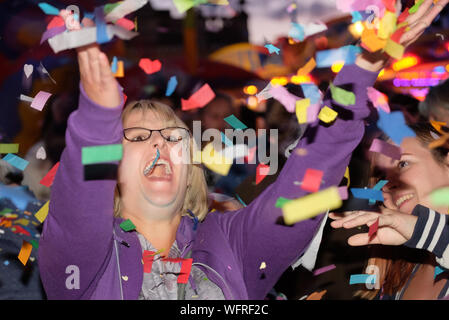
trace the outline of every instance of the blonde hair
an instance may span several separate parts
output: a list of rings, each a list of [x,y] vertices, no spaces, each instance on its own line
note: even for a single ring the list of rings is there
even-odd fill
[[[192,136],[190,139],[190,163],[188,172],[189,178],[188,176],[189,185],[188,185],[182,209],[182,215],[189,215],[188,210],[192,211],[200,222],[204,219],[208,211],[208,207],[207,186],[203,169],[200,164],[193,164],[193,157],[195,150],[195,142]],[[128,103],[122,113],[122,122],[123,124],[132,111],[138,109],[142,110],[142,112],[150,111],[154,113],[163,120],[170,125],[182,127],[188,129],[187,125],[176,115],[172,108],[160,102],[148,100],[141,100]],[[120,190],[117,183],[115,190],[114,197],[114,217],[121,217],[120,198]]]

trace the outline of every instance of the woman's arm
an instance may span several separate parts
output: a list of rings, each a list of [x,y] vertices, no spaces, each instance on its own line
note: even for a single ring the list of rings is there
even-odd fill
[[[49,213],[45,221],[39,247],[39,264],[41,277],[49,299],[85,299],[89,298],[112,251],[113,203],[115,180],[94,180],[88,181],[84,179],[84,168],[81,162],[82,147],[122,143],[121,115],[123,98],[105,55],[101,52],[96,44],[78,50],[79,67],[81,76],[79,106],[70,116],[66,133],[66,147],[61,157],[59,168],[52,186]],[[79,289],[67,287],[66,282],[75,269],[79,270]]]

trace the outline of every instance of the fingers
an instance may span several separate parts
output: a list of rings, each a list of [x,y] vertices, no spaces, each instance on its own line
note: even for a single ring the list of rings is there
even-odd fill
[[[102,81],[105,82],[110,81],[114,76],[113,74],[107,57],[106,54],[100,51],[99,54],[99,60],[100,76]]]
[[[380,242],[377,236],[372,237],[371,240],[368,233],[361,233],[350,237],[348,240],[348,244],[352,246],[359,246],[375,244],[380,244]]]
[[[99,57],[100,51],[97,45],[89,48],[88,47],[87,51],[89,62],[89,68],[90,78],[92,79],[93,83],[99,84],[101,82],[100,65],[100,59]]]
[[[408,25],[411,26],[424,17],[422,16],[427,13],[428,9],[432,6],[433,2],[433,0],[425,0],[421,5],[417,11],[413,14],[409,15],[405,21],[408,22]]]
[[[343,228],[348,229],[360,226],[366,225],[370,225],[375,222],[380,215],[380,214],[372,212],[373,213],[368,213],[362,214],[347,221],[343,222]],[[380,225],[380,220],[379,223]]]
[[[352,213],[348,214],[344,217],[343,218],[336,216],[338,217],[337,220],[331,222],[331,226],[335,228],[341,228],[347,222],[362,215],[368,213],[365,211],[352,211]],[[333,219],[335,217],[336,217],[335,213],[333,213],[328,215]]]

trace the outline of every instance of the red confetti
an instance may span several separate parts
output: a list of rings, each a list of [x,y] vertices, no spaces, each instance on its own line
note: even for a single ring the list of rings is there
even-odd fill
[[[398,25],[399,24],[405,21],[409,15],[409,8],[406,8],[399,16],[397,20]]]
[[[320,189],[321,181],[323,176],[323,172],[321,170],[311,169],[310,168],[306,170],[301,186],[302,189],[311,192],[316,192]]]
[[[52,28],[64,26],[65,24],[64,20],[60,17],[58,16],[54,16],[47,26],[47,30]]]
[[[190,274],[193,261],[192,257],[187,259],[181,258],[166,258],[162,261],[177,263],[177,262],[181,262],[181,268],[180,273],[177,279],[177,283],[187,283]]]
[[[150,74],[155,73],[161,70],[161,66],[162,66],[161,62],[158,60],[151,61],[150,59],[146,58],[141,58],[139,62],[139,66],[146,74]]]
[[[115,23],[120,26],[124,28],[125,29],[129,30],[129,31],[135,28],[135,26],[134,22],[128,19],[124,18],[119,18]]]
[[[403,26],[395,31],[390,38],[391,38],[392,41],[399,43],[401,38],[404,33],[406,29],[406,26]]]
[[[392,12],[396,12],[395,4],[395,0],[382,0],[383,3],[388,11]]]
[[[152,267],[152,265],[154,261],[154,256],[155,252],[146,250],[144,250],[143,257],[144,269],[144,273],[151,273]]]
[[[373,224],[369,227],[369,231],[368,235],[370,240],[371,240],[373,235],[375,235],[378,229],[379,221],[379,217],[374,224]]]
[[[215,96],[215,94],[208,84],[204,84],[200,89],[193,94],[192,95],[188,100],[181,99],[182,106],[182,110],[184,111],[203,107],[213,100]]]
[[[45,186],[50,187],[52,184],[57,171],[59,166],[59,162],[57,162],[44,177],[39,183]]]
[[[266,176],[269,172],[269,165],[268,165],[261,163],[257,166],[256,171],[256,185],[260,183]]]

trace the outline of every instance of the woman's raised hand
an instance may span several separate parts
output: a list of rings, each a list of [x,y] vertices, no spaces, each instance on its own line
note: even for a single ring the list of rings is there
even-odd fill
[[[92,44],[77,49],[81,83],[88,97],[94,102],[102,106],[111,108],[119,106],[121,101],[118,83],[117,82],[112,72],[107,56],[102,52],[97,44]],[[92,21],[85,18],[82,22],[84,26],[92,26],[94,25]]]
[[[393,245],[402,245],[412,237],[417,219],[414,215],[402,213],[397,211],[385,208],[381,208],[381,213],[365,211],[356,211],[344,213],[344,217],[330,212],[329,217],[335,220],[330,223],[333,228],[343,228],[348,229],[364,225],[370,226],[375,223],[378,218],[379,220],[377,232],[370,238],[368,233],[362,233],[351,236],[348,240],[348,244],[352,246],[358,246],[374,244]]]

